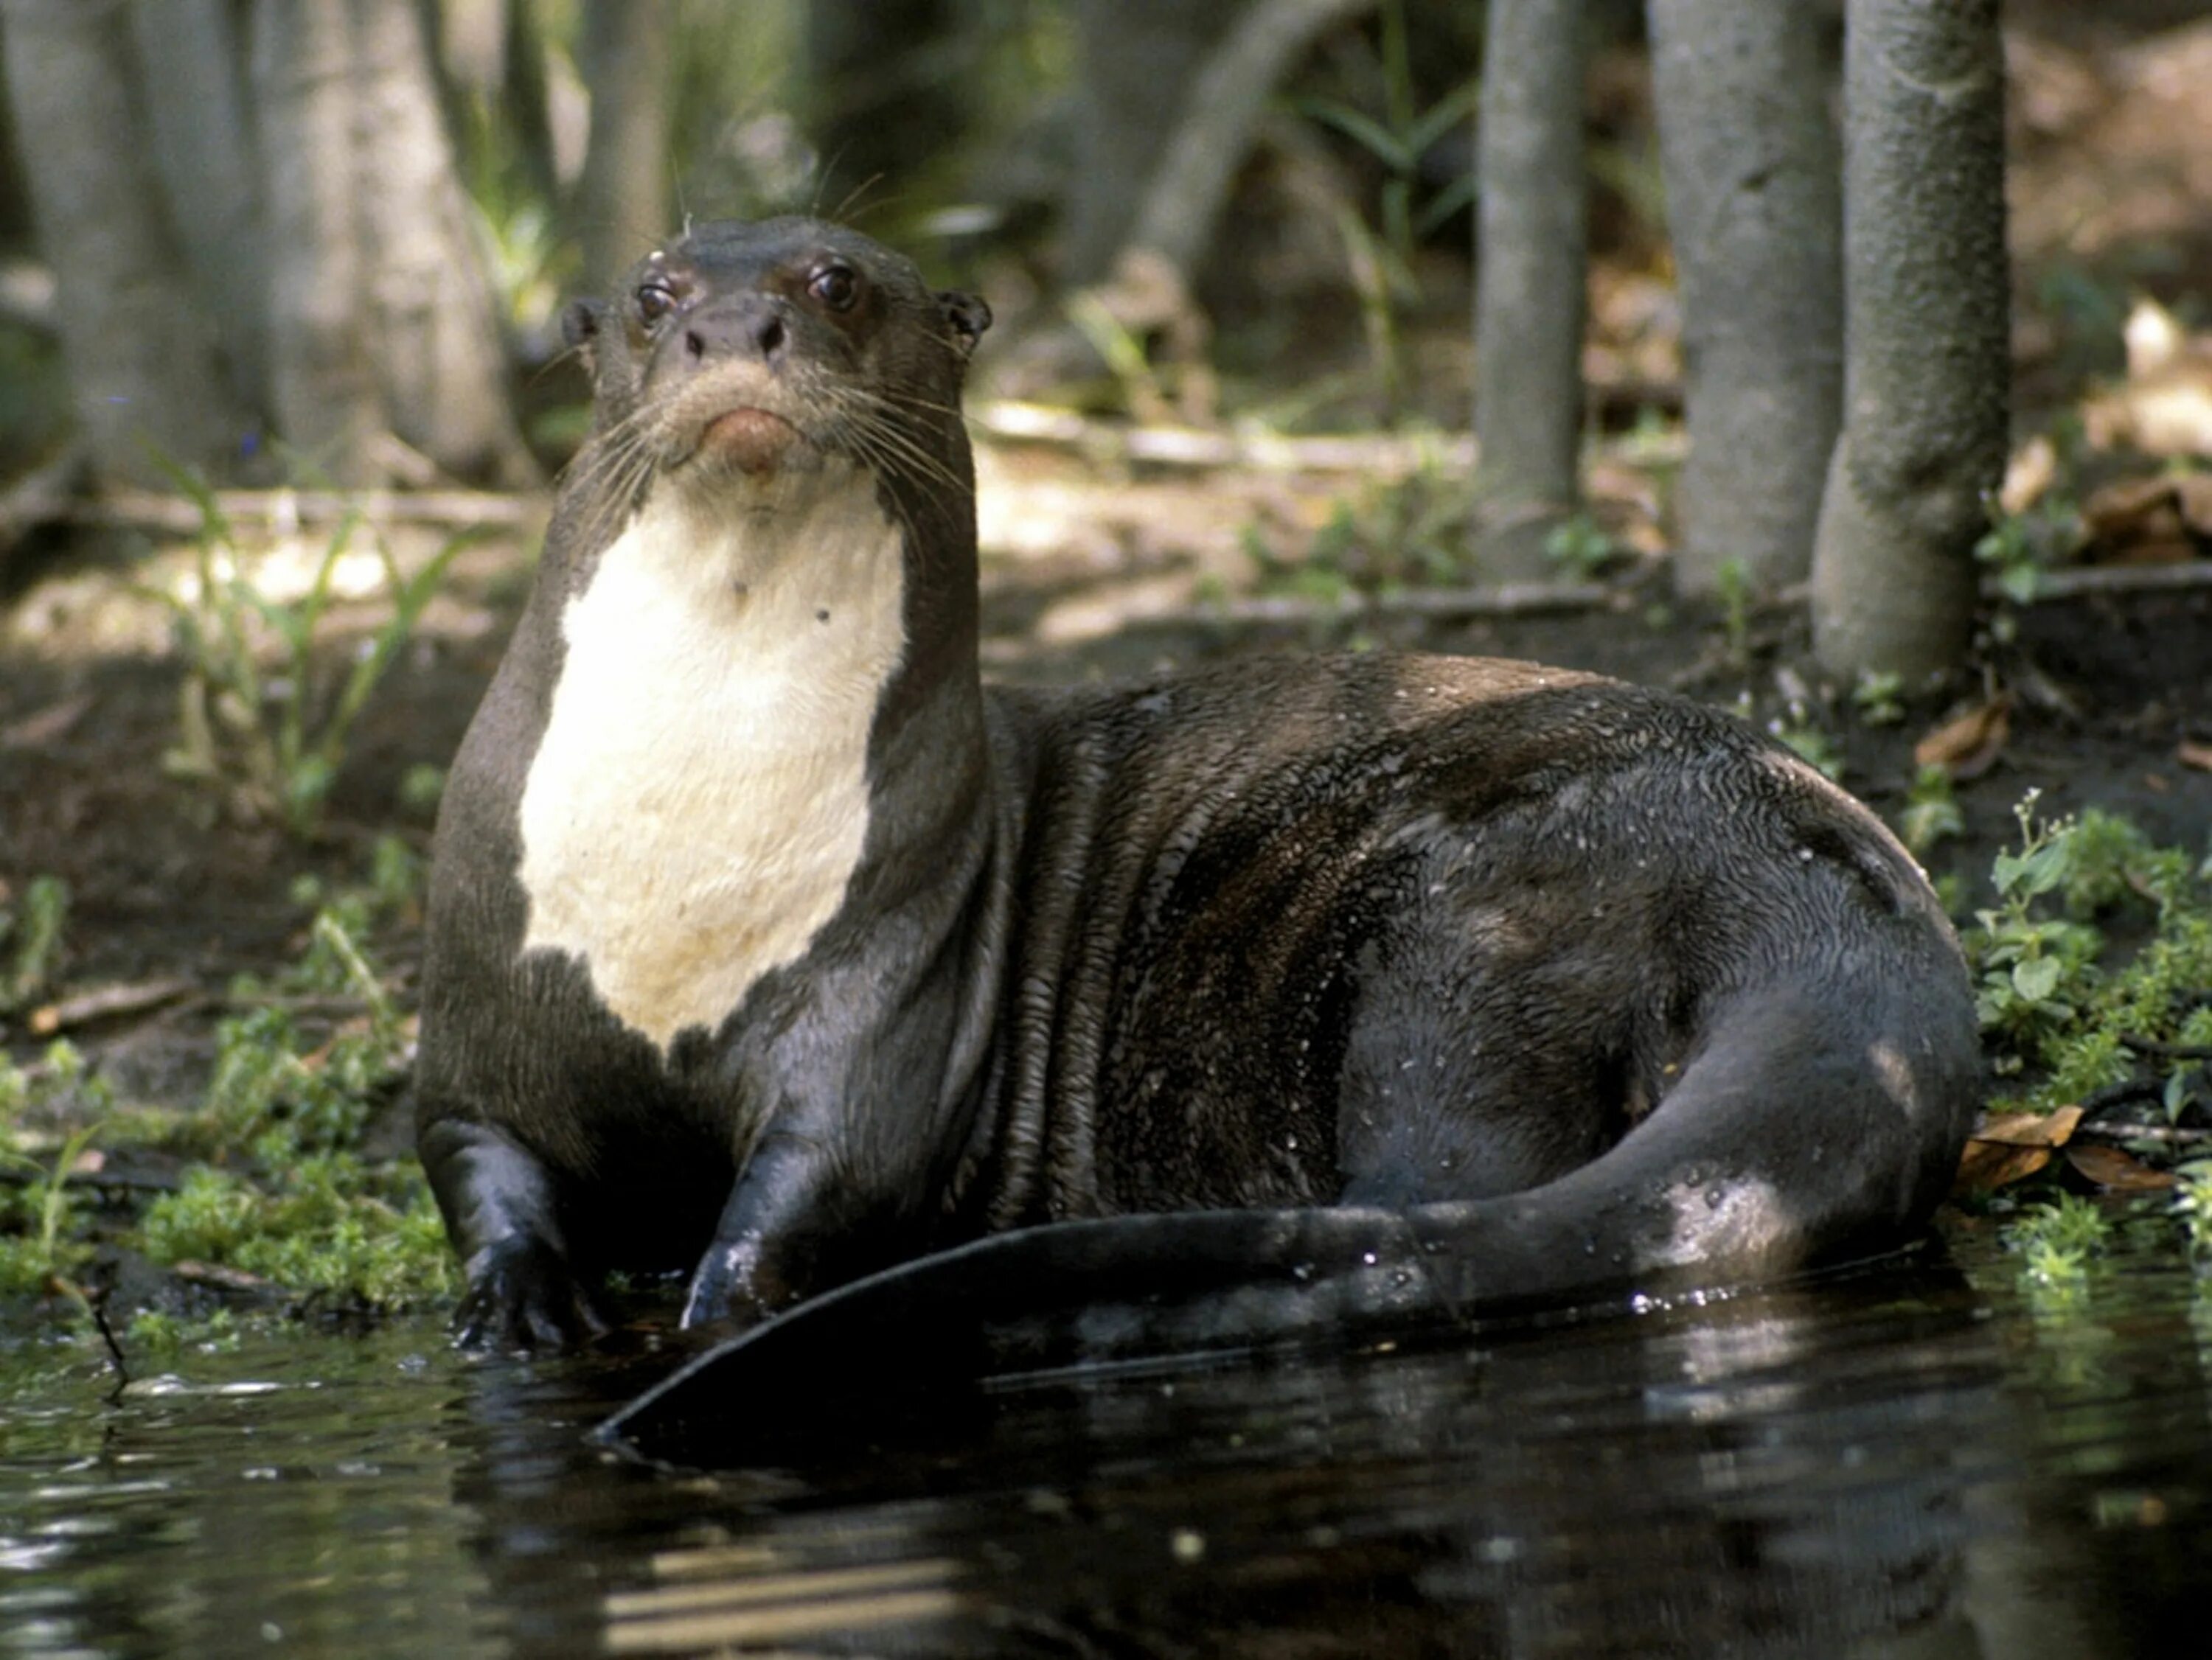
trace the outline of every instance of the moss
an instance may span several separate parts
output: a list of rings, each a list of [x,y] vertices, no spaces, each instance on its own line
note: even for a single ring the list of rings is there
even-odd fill
[[[193,1169],[178,1192],[164,1196],[149,1209],[138,1233],[142,1250],[157,1263],[208,1262],[239,1269],[290,1288],[392,1308],[451,1294],[456,1281],[440,1217],[421,1175],[411,1169],[374,1166],[348,1154],[332,1154],[312,1159],[257,1183],[209,1166]]]
[[[167,1135],[169,1147],[197,1159],[179,1187],[125,1221],[97,1214],[54,1174],[72,1168],[93,1130],[118,1124],[112,1098],[71,1047],[58,1043],[31,1069],[0,1064],[0,1154],[30,1172],[23,1185],[0,1189],[0,1290],[40,1294],[108,1243],[165,1265],[195,1260],[245,1270],[297,1294],[387,1309],[450,1295],[457,1278],[434,1201],[413,1160],[375,1160],[362,1154],[363,1136],[402,1085],[409,1053],[404,1026],[367,942],[379,923],[410,914],[418,904],[422,861],[402,842],[379,843],[364,886],[327,895],[318,888],[299,896],[319,906],[301,956],[270,981],[233,987],[270,1002],[218,1027],[216,1059],[199,1109]],[[18,1130],[31,1109],[81,1128],[52,1158],[26,1154]]]

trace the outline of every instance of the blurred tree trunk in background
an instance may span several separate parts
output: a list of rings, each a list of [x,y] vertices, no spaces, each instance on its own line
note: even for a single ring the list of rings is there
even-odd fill
[[[505,346],[471,206],[460,184],[422,15],[415,6],[380,0],[354,0],[351,76],[353,144],[349,157],[358,234],[363,245],[364,317],[386,420],[398,438],[450,473],[517,487],[536,474],[514,418],[507,383]]]
[[[1846,12],[1844,246],[1846,333],[1844,425],[1831,464],[1815,545],[1812,608],[1816,652],[1824,668],[1842,677],[1893,672],[1916,684],[1957,665],[1969,647],[1977,587],[1972,550],[1986,524],[1984,499],[1999,483],[2007,455],[2009,377],[2009,292],[2003,192],[2003,64],[1997,0],[1849,0]]]
[[[133,54],[130,15],[121,0],[4,0],[9,99],[39,235],[46,259],[61,276],[56,306],[80,432],[101,476],[136,481],[159,480],[155,452],[182,464],[213,464],[237,442],[246,425],[219,365],[214,331],[191,293],[180,238],[168,212],[134,92],[142,83]]]
[[[1207,55],[1180,84],[1176,123],[1156,136],[1149,172],[1122,239],[1122,254],[1140,249],[1163,257],[1187,288],[1194,282],[1217,223],[1270,100],[1320,34],[1371,10],[1376,0],[1250,0],[1240,9],[1222,9],[1235,19]]]
[[[362,247],[354,217],[352,42],[347,0],[258,0],[253,9],[252,78],[264,156],[263,200],[270,280],[267,312],[272,412],[281,440],[316,474],[341,484],[364,484],[380,475],[371,448],[383,425],[368,337],[358,323],[365,282]]]
[[[130,8],[137,62],[159,70],[142,76],[152,149],[198,295],[212,318],[230,374],[230,391],[240,408],[258,409],[266,405],[267,373],[262,300],[267,280],[259,219],[254,121],[246,82],[240,9],[228,0],[132,0]]]
[[[222,475],[233,470],[266,415],[303,477],[358,484],[419,475],[385,438],[392,433],[447,473],[505,484],[536,476],[510,409],[503,340],[472,209],[460,185],[422,7],[407,0],[0,0],[17,146],[32,187],[42,256],[60,276],[58,309],[77,421],[103,478],[155,478],[146,446]]]
[[[1133,229],[1152,175],[1184,115],[1189,87],[1207,55],[1242,8],[1234,3],[1194,4],[1188,0],[1073,0],[1079,69],[1074,118],[1074,160],[1062,209],[1063,288],[1072,289],[1102,281]]]
[[[961,135],[980,99],[975,88],[961,83],[963,70],[973,74],[972,51],[963,38],[963,0],[811,0],[805,8],[803,43],[809,99],[817,112],[810,124],[820,155],[817,211],[833,216],[847,214],[872,199],[896,195],[916,167],[943,157]]]
[[[1575,507],[1583,397],[1580,360],[1585,309],[1584,0],[1491,0],[1477,136],[1478,237],[1475,303],[1476,549],[1486,579],[1502,581],[1541,579],[1552,571],[1545,549],[1551,531]]]
[[[1682,300],[1689,453],[1677,496],[1680,530],[1673,565],[1677,592],[1704,597],[1717,591],[1723,566],[1735,560],[1755,586],[1769,591],[1802,579],[1809,568],[1821,494],[1842,409],[1840,148],[1831,108],[1838,65],[1832,0],[1650,0],[1654,91],[1669,230]]]
[[[676,227],[671,203],[675,163],[669,143],[676,17],[673,0],[583,0],[580,67],[591,96],[589,144],[572,215],[583,252],[582,286],[593,294],[604,293],[623,270]]]

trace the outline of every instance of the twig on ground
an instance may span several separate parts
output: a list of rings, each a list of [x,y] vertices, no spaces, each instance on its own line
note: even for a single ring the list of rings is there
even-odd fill
[[[539,496],[463,490],[368,490],[357,492],[276,489],[213,492],[214,503],[230,523],[283,526],[336,524],[353,514],[371,523],[403,523],[452,527],[527,528],[545,516],[545,503]],[[201,532],[205,521],[201,506],[184,497],[145,491],[118,489],[89,500],[68,504],[64,516],[72,524],[95,527],[152,530],[188,536]]]

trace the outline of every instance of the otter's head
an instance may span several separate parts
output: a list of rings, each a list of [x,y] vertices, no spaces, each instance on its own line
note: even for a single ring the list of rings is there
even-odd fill
[[[563,317],[568,342],[583,351],[595,379],[595,469],[615,494],[634,497],[661,479],[690,491],[737,490],[770,495],[838,457],[872,471],[898,495],[972,493],[972,474],[957,406],[967,360],[991,315],[982,300],[963,294],[932,292],[912,262],[860,233],[817,221],[787,216],[758,222],[717,221],[700,225],[641,260],[608,300],[575,301]]]

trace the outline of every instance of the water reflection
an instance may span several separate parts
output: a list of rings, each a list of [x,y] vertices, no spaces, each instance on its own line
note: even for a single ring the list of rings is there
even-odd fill
[[[1983,1239],[1964,1238],[1959,1269],[1929,1268],[1366,1357],[1045,1379],[850,1423],[800,1469],[675,1476],[613,1461],[582,1433],[608,1407],[672,1364],[642,1349],[586,1363],[461,1362],[425,1326],[356,1339],[299,1334],[177,1364],[181,1384],[105,1405],[90,1363],[13,1385],[0,1418],[0,1654],[545,1656],[582,1654],[1478,1656],[1822,1653],[1893,1657],[2149,1655],[2203,1608],[2212,1463],[2212,1321],[2170,1254],[2123,1257],[2074,1309],[2037,1305]],[[885,1393],[899,1394],[900,1355],[884,1354]]]

